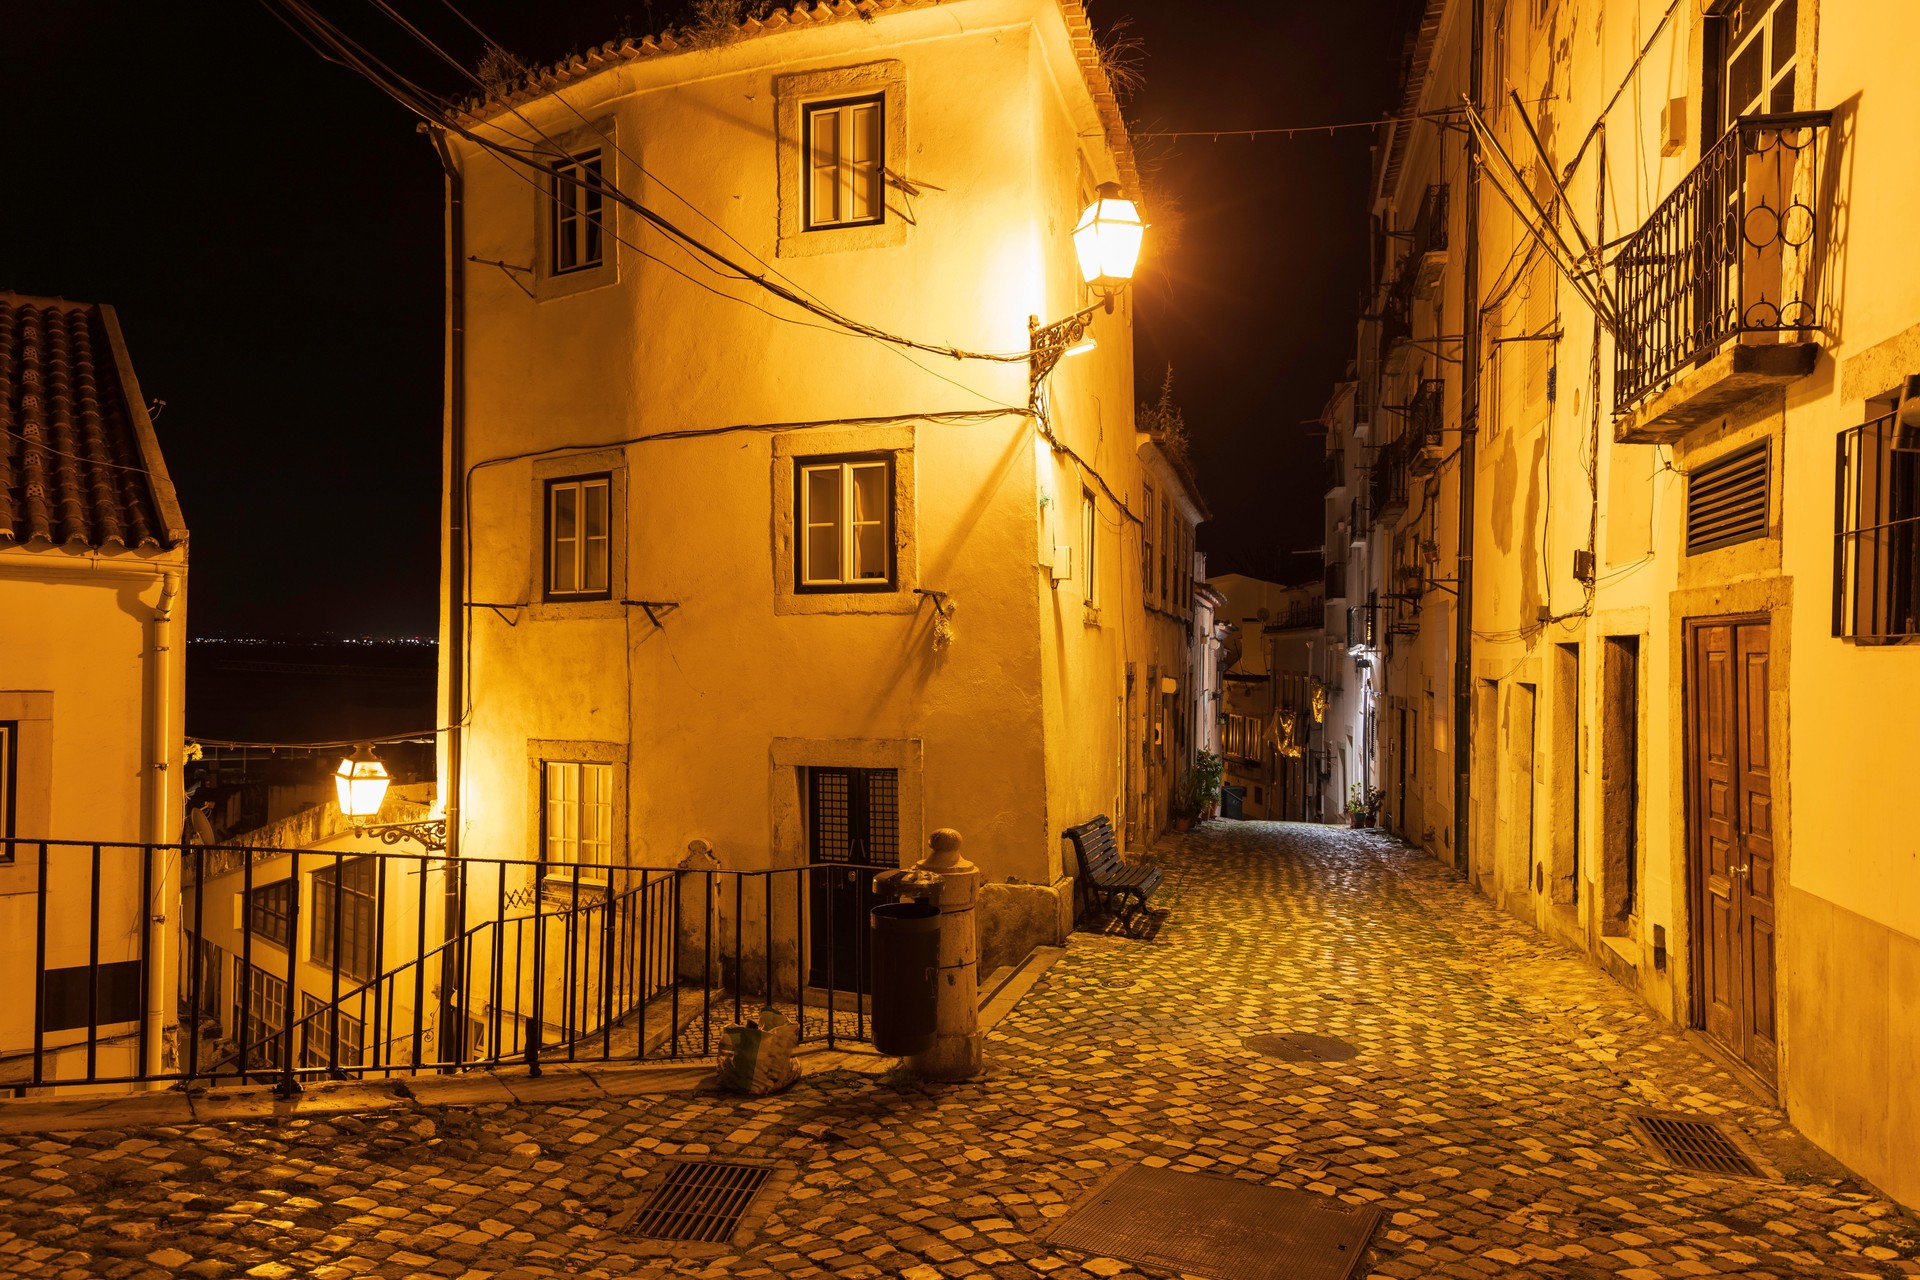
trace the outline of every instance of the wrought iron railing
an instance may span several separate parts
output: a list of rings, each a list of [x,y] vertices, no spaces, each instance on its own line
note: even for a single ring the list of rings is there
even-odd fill
[[[1439,379],[1422,379],[1407,406],[1405,438],[1409,449],[1416,451],[1441,445],[1444,426],[1444,415],[1442,399],[1443,382]]]
[[[1408,496],[1408,457],[1405,436],[1384,445],[1375,452],[1369,483],[1369,506],[1376,519],[1388,520],[1406,508]]]
[[[1615,299],[1621,325],[1615,356],[1615,412],[1622,413],[1736,336],[1801,334],[1817,330],[1819,322],[1811,291],[1822,243],[1817,213],[1821,144],[1832,117],[1829,111],[1746,116],[1722,137],[1624,245],[1615,262]]]
[[[0,975],[18,998],[0,1018],[0,1086],[20,1092],[69,1087],[255,1080],[294,1090],[302,1079],[395,1075],[501,1065],[677,1059],[717,1053],[724,1025],[772,1004],[799,1023],[801,1039],[865,1041],[869,1034],[868,879],[879,867],[820,865],[763,870],[596,868],[417,854],[14,839],[0,841],[0,860],[31,871],[32,968]]]
[[[1324,455],[1323,492],[1330,493],[1341,489],[1345,483],[1345,456],[1343,450],[1335,450]]]
[[[1916,451],[1915,428],[1901,426],[1895,413],[1891,412],[1841,433],[1837,438],[1833,619],[1833,635],[1859,641],[1893,641],[1920,635],[1920,451]]]
[[[1347,564],[1343,561],[1331,561],[1324,566],[1324,598],[1328,601],[1345,598],[1347,590]]]
[[[1428,254],[1445,251],[1448,247],[1448,183],[1434,183],[1427,187],[1413,226],[1413,238],[1410,248],[1408,273],[1416,273]]]

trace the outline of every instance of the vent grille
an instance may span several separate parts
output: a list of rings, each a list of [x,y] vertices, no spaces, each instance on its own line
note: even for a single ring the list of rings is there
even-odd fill
[[[1765,1176],[1752,1159],[1713,1121],[1694,1117],[1652,1112],[1634,1112],[1629,1121],[1644,1142],[1659,1156],[1676,1167],[1715,1175],[1756,1178]]]
[[[1767,536],[1769,499],[1769,445],[1765,441],[1697,467],[1690,473],[1687,492],[1687,554],[1691,555]]]
[[[642,1239],[680,1242],[725,1243],[733,1236],[758,1193],[774,1171],[774,1167],[717,1161],[677,1160],[668,1166],[665,1177],[620,1235]]]

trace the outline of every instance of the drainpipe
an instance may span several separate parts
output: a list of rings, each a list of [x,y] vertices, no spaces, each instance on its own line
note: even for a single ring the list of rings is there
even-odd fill
[[[443,940],[458,937],[464,928],[464,865],[460,862],[465,672],[466,613],[464,595],[466,524],[464,442],[465,374],[464,181],[442,129],[424,126],[438,154],[447,183],[447,248],[446,461],[444,506],[447,530],[443,590],[443,658],[446,674],[441,722],[448,738],[441,799],[446,823]],[[444,962],[437,1052],[444,1058],[450,1053],[461,1008],[461,947],[449,947]]]
[[[1473,581],[1477,423],[1480,399],[1481,337],[1478,219],[1480,195],[1481,149],[1478,132],[1468,131],[1467,187],[1464,208],[1465,237],[1462,290],[1463,334],[1458,503],[1457,613],[1454,652],[1454,819],[1453,866],[1471,872],[1470,837],[1472,694]],[[1476,112],[1481,108],[1485,0],[1471,0],[1468,98]]]
[[[160,596],[151,618],[150,663],[151,756],[145,841],[151,846],[144,852],[152,878],[147,899],[140,904],[142,932],[149,942],[145,966],[147,985],[143,1015],[146,1025],[144,1058],[139,1071],[151,1080],[171,1068],[165,1040],[172,993],[178,992],[179,922],[176,918],[181,904],[179,861],[152,847],[179,841],[183,832],[169,820],[170,798],[179,792],[182,782],[173,768],[178,742],[172,728],[173,696],[170,655],[173,651],[173,611],[181,592],[182,572],[174,568],[159,572]]]

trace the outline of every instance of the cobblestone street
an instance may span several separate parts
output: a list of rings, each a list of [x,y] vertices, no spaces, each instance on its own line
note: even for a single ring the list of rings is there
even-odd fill
[[[1441,866],[1377,834],[1292,825],[1216,823],[1163,842],[1166,916],[1150,941],[1084,933],[988,1039],[989,1074],[952,1087],[902,1083],[875,1059],[841,1055],[781,1096],[743,1101],[710,1093],[449,1107],[410,1105],[359,1114],[0,1139],[0,1272],[24,1276],[496,1277],[661,1275],[1106,1277],[1138,1267],[1049,1248],[1039,1239],[1104,1174],[1141,1160],[1377,1203],[1385,1215],[1361,1274],[1380,1276],[1920,1276],[1920,1244],[1907,1217],[1854,1181],[1610,980],[1495,911]],[[743,1253],[697,1258],[656,1257],[604,1230],[662,1156],[691,1152],[779,1158],[797,1174]],[[1746,1133],[1781,1179],[1757,1182],[1682,1174],[1647,1155],[1625,1124],[1633,1107],[1715,1114]],[[1348,1062],[1286,1063],[1244,1048],[1242,1037],[1277,1031],[1339,1037],[1359,1050]]]

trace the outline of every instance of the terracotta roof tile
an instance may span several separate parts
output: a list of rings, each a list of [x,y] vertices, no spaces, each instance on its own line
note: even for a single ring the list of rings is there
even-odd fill
[[[103,306],[0,293],[0,548],[60,546],[102,552],[172,548],[187,536],[130,368],[126,363],[111,310]]]

